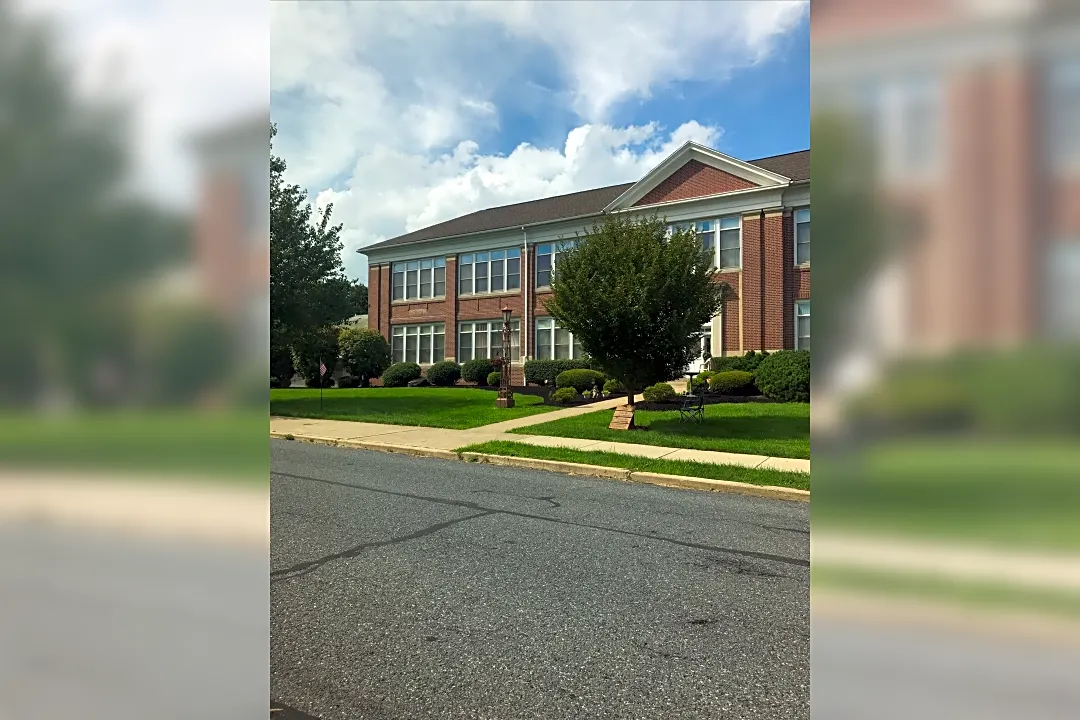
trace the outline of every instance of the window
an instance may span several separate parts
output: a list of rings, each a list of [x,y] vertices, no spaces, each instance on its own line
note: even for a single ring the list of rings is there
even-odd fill
[[[795,307],[795,348],[799,350],[810,350],[810,300],[805,301],[797,301]]]
[[[460,323],[456,361],[461,363],[477,358],[494,358],[502,355],[502,320]],[[520,321],[511,319],[511,360],[520,360]]]
[[[703,334],[701,338],[701,357],[703,361],[711,357],[712,339],[712,323],[707,323],[702,326]]]
[[[554,318],[538,318],[536,322],[536,359],[575,359],[585,357],[579,342],[575,340],[569,331],[560,327]]]
[[[420,364],[429,364],[443,360],[445,340],[444,333],[444,324],[432,324],[397,326],[392,327],[392,352],[393,362],[414,362]]]
[[[810,208],[796,209],[794,214],[795,232],[795,261],[796,265],[808,264],[810,260]]]
[[[713,254],[714,262],[717,243],[717,234],[719,234],[719,244],[720,250],[719,267],[729,269],[741,267],[741,225],[739,217],[726,217],[718,221],[706,220],[691,222],[674,223],[668,226],[669,235],[680,230],[693,228],[703,248]]]
[[[392,301],[445,297],[445,258],[430,258],[416,261],[394,263],[392,270]]]
[[[520,290],[521,270],[520,248],[509,249],[459,255],[458,261],[459,295],[468,295]]]
[[[1080,60],[1071,57],[1048,62],[1047,69],[1046,115],[1048,127],[1045,135],[1047,144],[1048,158],[1053,166],[1063,169],[1075,168],[1080,161],[1080,134],[1076,130],[1080,121]]]
[[[551,279],[560,256],[574,245],[576,241],[561,241],[555,244],[543,244],[537,246],[536,269],[536,281],[538,289],[550,287]]]

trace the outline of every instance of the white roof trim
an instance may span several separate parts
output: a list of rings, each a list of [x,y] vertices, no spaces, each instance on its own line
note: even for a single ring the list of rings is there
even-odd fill
[[[737,197],[745,195],[751,195],[768,191],[776,192],[778,190],[782,190],[784,186],[771,185],[751,188],[695,197],[638,206],[630,206],[609,211],[613,213],[648,211],[649,210],[692,203],[720,198]]]
[[[753,183],[762,188],[784,186],[792,183],[789,178],[763,169],[692,141],[688,141],[621,195],[604,208],[604,213],[627,208],[639,200],[686,163],[695,159],[706,165],[731,174]]]

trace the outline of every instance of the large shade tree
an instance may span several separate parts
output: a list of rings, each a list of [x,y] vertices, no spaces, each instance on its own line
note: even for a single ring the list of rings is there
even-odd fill
[[[629,406],[634,406],[634,394],[651,383],[671,379],[684,371],[700,352],[701,328],[720,311],[726,286],[714,281],[713,255],[703,249],[693,230],[681,230],[668,235],[665,220],[655,216],[635,219],[611,214],[589,232],[563,247],[552,282],[553,298],[547,302],[548,311],[579,340],[583,349],[603,372],[620,381],[627,390]]]

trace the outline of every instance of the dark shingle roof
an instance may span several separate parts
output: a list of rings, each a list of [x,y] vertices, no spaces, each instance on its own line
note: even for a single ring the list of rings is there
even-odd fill
[[[359,249],[363,252],[440,238],[522,226],[583,216],[600,214],[605,207],[635,184],[632,182],[481,210],[399,236]],[[809,179],[810,163],[810,150],[805,150],[746,162],[797,181]]]

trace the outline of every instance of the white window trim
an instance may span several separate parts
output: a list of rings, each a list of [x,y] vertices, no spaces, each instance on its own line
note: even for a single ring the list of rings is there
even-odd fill
[[[521,294],[522,288],[523,266],[521,248],[515,247],[496,248],[489,250],[480,250],[457,254],[456,269],[458,286],[457,291],[458,297],[468,297],[494,295],[506,295]],[[476,292],[475,288],[476,282],[476,266],[475,255],[487,253],[488,257],[486,263],[488,267],[488,291]],[[499,252],[503,252],[503,290],[491,290],[491,274],[490,269],[492,261],[490,255]],[[519,263],[518,267],[519,285],[517,289],[507,289],[508,274],[508,259],[504,253],[517,250],[519,254],[518,257]],[[474,258],[472,263],[465,263],[472,266],[472,289],[466,293],[461,292],[461,270],[462,264],[461,257],[469,254]]]
[[[555,332],[559,325],[557,320],[551,316],[543,316],[535,318],[534,325],[536,351],[542,345],[539,341],[541,331],[538,325],[542,322],[551,321],[551,326],[550,331],[545,330],[544,332],[550,332],[550,341],[548,345],[551,349],[551,358],[542,358],[534,354],[533,359],[564,359],[555,357]],[[569,357],[565,359],[581,359],[584,355],[584,351],[579,355],[575,355],[575,342],[573,333],[567,330],[568,335],[570,340],[569,345]]]
[[[802,210],[810,211],[810,206],[799,206],[793,208],[791,213],[793,233],[793,262],[795,268],[809,268],[811,264],[809,260],[802,263],[798,262],[798,228],[797,213]],[[811,225],[812,223],[812,213],[811,215]],[[812,239],[810,244],[812,245]]]
[[[391,338],[392,362],[414,362],[422,366],[427,366],[443,360],[446,356],[445,323],[439,322],[431,323],[417,323],[392,325],[390,333]],[[423,361],[419,360],[420,346],[419,338],[422,333],[418,332],[417,341],[417,353],[415,359],[406,356],[407,346],[408,328],[431,328],[427,334],[431,341],[431,353],[428,359]],[[402,360],[398,361],[393,354],[393,340],[398,329],[402,330]],[[443,357],[438,360],[433,360],[435,346],[434,337],[439,334],[444,336],[443,349]],[[435,328],[440,326],[444,329],[442,333],[436,333]]]
[[[798,327],[799,315],[799,303],[810,303],[810,298],[804,298],[802,299],[796,299],[793,308],[793,325],[794,347],[795,350],[799,350],[799,331]]]
[[[725,214],[710,218],[699,218],[692,220],[682,220],[668,224],[666,228],[667,237],[671,236],[677,226],[685,225],[692,226],[696,229],[696,224],[700,222],[712,222],[714,227],[713,234],[713,263],[715,272],[734,272],[742,270],[744,248],[743,239],[743,220],[741,214]],[[722,220],[734,219],[738,220],[739,248],[739,264],[735,266],[720,266],[721,248],[720,238]]]
[[[391,303],[426,302],[444,300],[446,296],[446,259],[443,255],[416,259],[397,261],[390,263],[391,284]],[[432,295],[427,297],[420,297],[420,291],[421,283],[420,278],[422,270],[418,265],[429,260],[432,264],[432,277],[431,281]],[[418,263],[416,288],[417,296],[412,298],[408,297],[408,263]],[[403,266],[403,293],[401,298],[395,299],[393,295],[394,289],[394,277],[396,273],[395,266]],[[436,261],[443,261],[444,276],[443,281],[443,294],[435,295],[435,279]]]
[[[476,359],[476,346],[475,338],[476,334],[475,325],[479,323],[487,323],[489,327],[486,332],[488,336],[487,353],[486,359],[492,359],[492,337],[497,338],[497,345],[501,350],[503,320],[499,319],[479,319],[477,320],[459,321],[457,330],[455,350],[456,359],[460,362],[466,362],[460,356],[460,340],[462,333],[462,325],[472,325],[470,351],[471,357],[468,359]],[[517,355],[511,358],[512,362],[521,362],[520,330],[521,320],[516,318],[511,320],[511,353],[513,349],[513,325],[517,322],[519,338]]]

